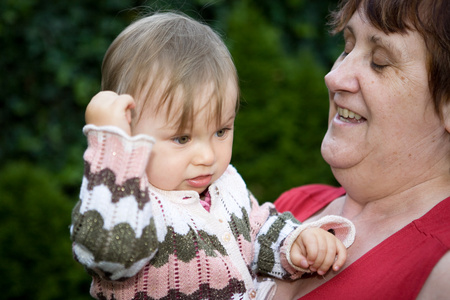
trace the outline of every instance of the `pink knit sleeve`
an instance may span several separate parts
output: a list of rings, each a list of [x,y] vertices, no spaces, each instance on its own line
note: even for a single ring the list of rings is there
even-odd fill
[[[255,246],[254,269],[257,273],[283,279],[291,280],[295,280],[301,277],[304,273],[309,271],[293,265],[290,258],[290,250],[296,239],[302,231],[308,228],[315,227],[323,228],[324,230],[333,229],[337,238],[341,240],[347,248],[353,243],[355,236],[355,228],[351,221],[339,216],[327,216],[315,222],[307,223],[301,223],[293,217],[290,212],[279,213],[272,203],[266,203],[261,206],[252,198],[252,211],[250,217],[252,228],[252,234],[256,234],[255,239]]]
[[[115,184],[120,185],[127,179],[135,177],[140,178],[145,178],[145,171],[152,147],[154,142],[152,138],[144,135],[140,135],[131,137],[124,133],[119,128],[106,126],[99,130],[99,128],[88,124],[83,130],[88,139],[88,147],[84,155],[85,162],[90,164],[90,172],[98,172],[105,169],[111,170],[115,175]]]
[[[114,280],[134,276],[155,254],[158,241],[156,229],[151,206],[145,169],[154,143],[152,138],[144,135],[130,137],[118,128],[110,126],[100,127],[89,125],[83,129],[88,141],[88,147],[84,155],[85,165],[85,171],[80,192],[80,200],[75,207],[72,214],[71,236],[73,243],[73,252],[76,259],[87,268],[105,278]]]
[[[349,220],[340,216],[332,215],[328,215],[316,221],[312,222],[306,222],[301,225],[292,232],[289,235],[284,242],[281,251],[281,259],[283,267],[290,273],[295,275],[291,279],[299,278],[303,273],[310,273],[311,271],[304,269],[293,264],[290,257],[290,251],[296,239],[297,239],[301,232],[309,228],[321,228],[326,231],[332,229],[336,237],[343,243],[346,248],[350,247],[354,241],[356,232],[354,224]],[[298,274],[294,272],[298,270]]]

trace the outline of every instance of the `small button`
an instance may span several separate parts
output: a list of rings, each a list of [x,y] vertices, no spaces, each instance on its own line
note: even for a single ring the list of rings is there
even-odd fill
[[[252,289],[250,290],[249,291],[249,297],[253,299],[257,298],[256,297],[256,293],[257,295],[256,290]]]
[[[222,238],[223,241],[227,243],[231,240],[231,234],[229,233],[225,233]]]
[[[224,222],[223,219],[219,219],[219,222],[222,223]]]

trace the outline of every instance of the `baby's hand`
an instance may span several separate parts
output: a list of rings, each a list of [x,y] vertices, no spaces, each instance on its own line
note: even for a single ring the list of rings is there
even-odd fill
[[[330,233],[320,228],[309,228],[302,231],[292,246],[290,253],[291,262],[295,265],[304,269],[308,269],[321,275],[324,275],[332,265],[334,271],[338,271],[345,263],[347,256],[347,250],[340,240]]]
[[[92,98],[86,109],[85,118],[87,124],[93,124],[97,126],[103,126],[110,125],[118,127],[125,131],[129,135],[131,135],[131,129],[130,125],[131,121],[131,110],[135,108],[135,100],[129,95],[118,95],[117,93],[110,91],[103,91],[100,92]]]

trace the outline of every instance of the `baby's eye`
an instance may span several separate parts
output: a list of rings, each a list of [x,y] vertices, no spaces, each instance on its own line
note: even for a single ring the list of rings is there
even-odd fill
[[[222,129],[221,129],[216,132],[216,136],[219,137],[224,137],[226,134],[230,129],[228,128],[224,128]]]
[[[190,141],[190,137],[188,136],[179,136],[181,137],[177,137],[173,138],[173,141],[179,144],[183,145],[189,142]]]

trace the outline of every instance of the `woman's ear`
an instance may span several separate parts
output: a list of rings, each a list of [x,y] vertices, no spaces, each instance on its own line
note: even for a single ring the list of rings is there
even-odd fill
[[[449,100],[444,103],[442,110],[442,114],[444,125],[448,133],[450,133],[450,102]]]

